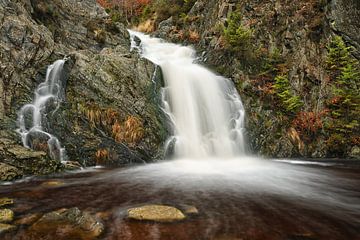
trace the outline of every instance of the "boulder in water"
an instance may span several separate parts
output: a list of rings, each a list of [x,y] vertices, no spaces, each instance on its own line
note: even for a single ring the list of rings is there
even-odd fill
[[[15,200],[8,198],[4,197],[6,198],[0,198],[0,207],[2,207],[7,205],[11,205],[15,202],[13,201]]]
[[[64,185],[64,182],[60,181],[49,181],[42,183],[41,186],[51,187],[55,187]]]
[[[41,219],[42,214],[38,213],[33,213],[35,214],[30,214],[23,217],[22,218],[15,221],[15,224],[20,225],[30,225],[37,221],[40,217]]]
[[[58,239],[94,239],[101,235],[104,230],[104,225],[93,216],[86,212],[82,212],[76,207],[69,209],[62,209],[48,213],[44,215],[36,222],[30,227],[30,229],[34,235],[44,237],[44,235]]]
[[[14,212],[12,210],[8,209],[0,209],[0,222],[2,223],[11,222],[13,220],[14,216]]]
[[[183,220],[187,217],[178,209],[170,206],[160,205],[146,205],[144,206],[128,209],[128,217],[131,219],[146,221],[165,222],[173,222]]]
[[[8,224],[4,224],[0,223],[0,234],[2,234],[16,229],[16,226]]]
[[[187,215],[197,215],[199,213],[198,209],[194,206],[190,205],[182,205],[181,208],[183,212]]]

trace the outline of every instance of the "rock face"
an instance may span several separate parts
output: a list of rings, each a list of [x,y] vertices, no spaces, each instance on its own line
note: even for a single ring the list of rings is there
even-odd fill
[[[8,165],[9,164],[0,163],[0,181],[10,181],[15,179],[20,178],[24,175],[23,174],[20,170],[15,167]]]
[[[16,168],[25,174],[46,174],[62,170],[63,166],[59,162],[49,159],[46,148],[39,144],[34,151],[23,148],[18,134],[15,134],[17,113],[21,106],[32,101],[34,88],[44,80],[47,66],[56,60],[67,56],[71,57],[64,66],[63,80],[66,84],[65,99],[58,110],[47,116],[45,130],[59,138],[67,152],[68,160],[76,161],[84,166],[97,164],[110,165],[117,165],[126,163],[150,161],[156,157],[161,156],[161,144],[166,134],[166,130],[162,128],[162,116],[158,108],[158,102],[152,80],[161,82],[161,75],[153,76],[154,66],[150,63],[139,58],[137,54],[129,52],[130,45],[127,31],[124,26],[111,21],[104,10],[98,6],[95,0],[86,1],[64,0],[47,1],[43,0],[22,0],[18,1],[4,0],[0,4],[0,161]],[[5,165],[1,165],[0,171],[4,172]]]
[[[252,151],[271,157],[353,157],[358,147],[360,129],[355,115],[334,113],[340,108],[338,100],[347,98],[339,95],[340,90],[355,95],[359,90],[359,59],[360,41],[359,37],[360,27],[359,23],[360,11],[359,1],[353,0],[309,1],[303,0],[287,5],[280,1],[226,0],[198,0],[185,18],[175,21],[171,18],[160,24],[158,30],[153,34],[164,37],[171,41],[193,44],[201,55],[204,63],[215,71],[232,79],[240,94],[246,108],[248,138]],[[334,71],[329,65],[330,45],[334,51],[333,41],[339,35],[347,45],[351,56],[345,65],[350,62],[354,70],[350,73],[358,76],[352,78],[353,85],[349,87],[339,84],[339,69]],[[240,29],[244,35],[232,36],[238,39],[231,44],[226,39],[224,29],[235,25]],[[359,115],[359,98],[353,97],[354,112]],[[290,110],[289,102],[300,105]],[[341,60],[335,59],[334,65],[339,64]],[[281,90],[283,85],[286,81],[286,87]]]
[[[167,222],[173,222],[183,220],[187,217],[181,212],[181,211],[175,208],[170,206],[158,205],[146,205],[144,206],[128,209],[128,217],[131,219],[139,220],[144,221]]]

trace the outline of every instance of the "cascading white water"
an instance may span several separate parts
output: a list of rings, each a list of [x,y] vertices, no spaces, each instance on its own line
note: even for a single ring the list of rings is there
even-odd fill
[[[173,145],[175,157],[184,158],[234,157],[245,153],[245,147],[243,134],[244,128],[244,118],[245,112],[240,97],[235,88],[230,80],[215,74],[204,67],[196,63],[195,52],[192,48],[165,42],[157,38],[152,38],[139,32],[129,31],[131,37],[132,49],[137,49],[141,52],[142,56],[157,65],[161,67],[165,83],[162,95],[163,110],[168,116],[173,126],[173,136],[168,140],[167,145]],[[141,41],[140,46],[137,45],[135,37],[138,37]]]
[[[18,121],[19,129],[16,130],[21,136],[23,145],[28,148],[39,148],[40,145],[46,142],[48,150],[52,159],[63,161],[65,160],[65,149],[61,147],[60,141],[53,135],[45,131],[44,126],[46,123],[46,118],[48,114],[57,110],[61,101],[64,100],[64,87],[61,81],[61,75],[66,59],[56,61],[47,68],[46,78],[44,82],[38,85],[35,91],[35,96],[33,103],[24,105],[20,110],[18,114]]]

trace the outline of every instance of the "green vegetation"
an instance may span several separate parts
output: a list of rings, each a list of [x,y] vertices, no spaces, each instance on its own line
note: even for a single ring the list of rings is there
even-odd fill
[[[276,94],[279,98],[281,102],[283,108],[289,113],[294,113],[298,111],[299,109],[303,104],[299,96],[294,95],[291,93],[291,89],[289,81],[287,77],[279,75],[275,77],[275,81],[274,88],[276,92]]]
[[[355,137],[360,133],[358,118],[360,115],[360,97],[359,93],[360,75],[359,61],[351,56],[352,47],[347,47],[343,40],[340,36],[335,36],[328,46],[328,51],[329,51],[326,63],[331,77],[332,91],[332,96],[328,102],[330,117],[326,125],[327,130],[332,133],[328,139],[328,144],[332,152],[341,155],[350,146],[355,144],[359,140]]]
[[[121,2],[112,0],[97,0],[105,8],[110,17],[113,22],[118,22],[129,23],[135,25],[145,22],[151,19],[155,19],[157,23],[158,23],[172,16],[175,23],[179,21],[179,19],[184,18],[190,10],[196,1],[197,0],[152,0],[154,1],[146,0],[125,0]]]
[[[251,30],[244,27],[241,22],[242,18],[239,12],[234,12],[229,16],[228,20],[228,24],[223,30],[223,35],[225,39],[227,47],[231,50],[237,52],[243,52],[247,51],[252,48],[251,47],[252,40],[253,36],[253,34]]]

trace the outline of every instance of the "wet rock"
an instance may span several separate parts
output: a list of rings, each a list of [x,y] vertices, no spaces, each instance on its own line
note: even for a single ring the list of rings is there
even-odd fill
[[[184,214],[189,215],[195,215],[199,214],[199,212],[197,208],[195,206],[186,204],[180,204],[178,207]]]
[[[56,135],[67,151],[68,159],[79,162],[84,166],[95,165],[97,160],[96,155],[97,151],[105,148],[109,150],[109,157],[103,161],[110,165],[116,165],[148,161],[157,158],[161,153],[162,143],[166,133],[160,118],[161,112],[157,104],[157,95],[154,90],[152,81],[154,65],[129,52],[130,44],[129,35],[125,26],[111,21],[103,8],[99,7],[96,0],[85,1],[63,0],[46,1],[38,0],[21,0],[17,1],[3,0],[0,5],[0,112],[0,139],[6,139],[0,142],[0,162],[16,167],[25,174],[40,175],[57,172],[66,169],[70,170],[79,169],[80,165],[73,163],[64,165],[49,158],[48,153],[32,151],[21,147],[20,136],[15,133],[17,112],[25,104],[31,102],[34,90],[45,78],[47,65],[65,56],[71,56],[64,67],[64,79],[67,83],[65,93],[66,102],[62,102],[60,108],[53,114],[48,115],[46,130]],[[111,131],[112,126],[100,126],[93,123],[87,117],[86,111],[99,108],[106,110],[117,109],[119,121],[124,122],[128,116],[137,116],[144,124],[144,136],[142,140],[132,144],[116,141]],[[5,180],[15,179],[7,176]],[[81,110],[78,106],[86,106]]]
[[[15,221],[15,224],[20,225],[31,225],[39,219],[41,218],[42,214],[36,213],[34,214],[30,214],[23,217]]]
[[[80,163],[73,161],[65,161],[67,162],[63,163],[65,168],[65,170],[69,170],[70,171],[74,170],[78,170],[82,169],[82,167]]]
[[[41,184],[41,186],[54,187],[61,186],[65,184],[64,182],[60,181],[47,181],[49,182],[45,182]]]
[[[33,151],[27,148],[17,145],[18,146],[13,146],[7,149],[7,152],[14,155],[15,158],[18,159],[22,160],[24,159],[28,160],[35,159],[43,158],[47,155],[45,152],[39,151]]]
[[[1,207],[14,204],[14,200],[10,198],[0,198],[0,207]]]
[[[139,220],[143,221],[168,222],[174,222],[183,220],[187,217],[178,209],[170,206],[160,205],[146,205],[144,206],[128,209],[128,217],[131,219]]]
[[[13,220],[14,216],[14,212],[12,210],[8,209],[0,209],[0,222],[3,223],[11,222]]]
[[[349,153],[349,157],[356,159],[360,159],[360,147],[358,146],[354,146],[351,150],[350,155]]]
[[[0,223],[0,234],[1,234],[12,231],[16,229],[16,226],[13,225]]]
[[[3,149],[0,152],[0,176],[3,181],[10,181],[21,177],[25,174],[38,175],[42,175],[60,171],[63,167],[61,163],[50,159],[45,152],[38,151],[34,151],[19,145],[17,143],[13,138],[14,136],[10,134],[5,131],[0,131],[0,135],[6,135],[6,137],[0,138],[0,149]]]
[[[185,214],[190,215],[195,215],[199,214],[199,213],[198,209],[194,206],[190,205],[182,205],[181,208]]]
[[[21,178],[23,175],[22,171],[21,171],[15,167],[9,165],[4,163],[0,163],[0,181],[11,181],[15,179]]]
[[[77,207],[69,209],[61,209],[57,211],[51,212],[44,215],[30,227],[30,231],[34,234],[53,236],[54,238],[61,237],[61,239],[94,239],[101,235],[104,230],[104,225],[93,216],[86,212],[80,211]]]

